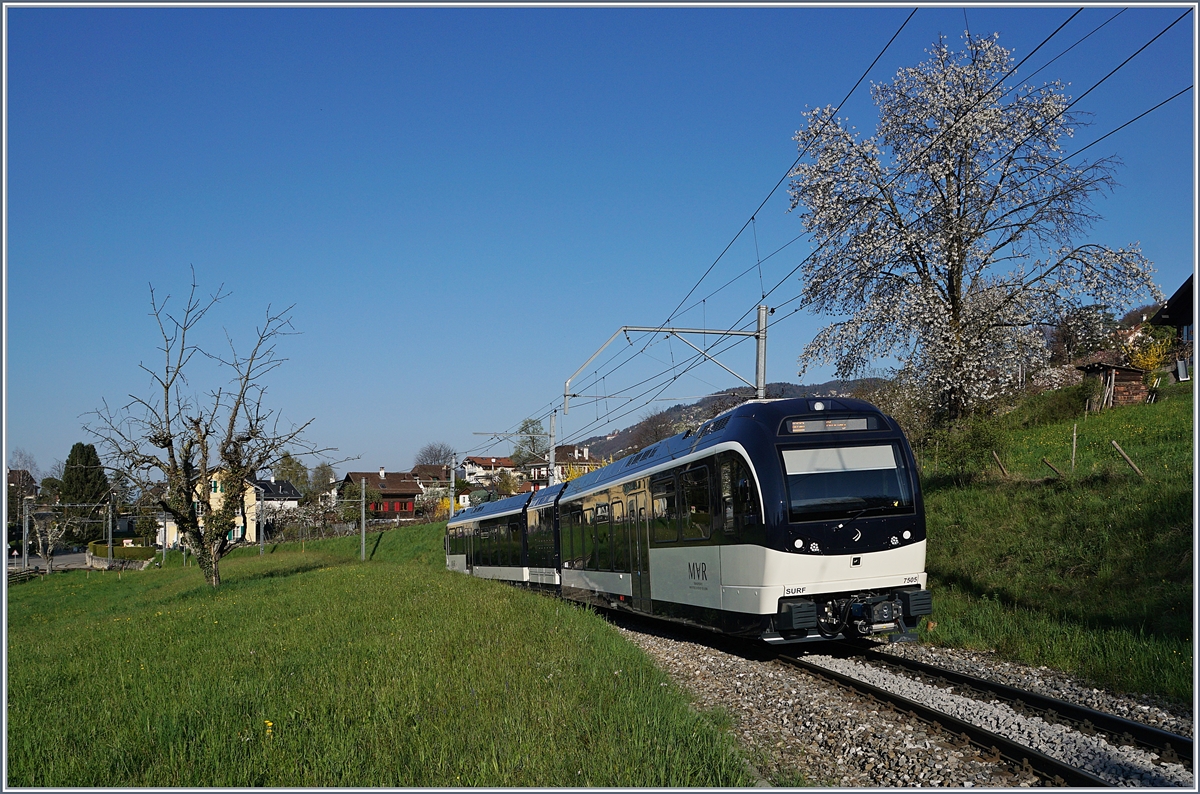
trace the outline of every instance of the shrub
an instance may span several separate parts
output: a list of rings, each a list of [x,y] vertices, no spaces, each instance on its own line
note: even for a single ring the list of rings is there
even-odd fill
[[[1080,384],[1046,392],[1028,398],[1005,418],[1009,426],[1015,428],[1029,428],[1072,419],[1080,416],[1084,413],[1088,399],[1098,395],[1093,393],[1099,383],[1099,379],[1090,379],[1091,383],[1087,381]]]
[[[128,547],[114,544],[112,551],[112,559],[145,560],[154,558],[157,552],[153,547],[141,546],[134,546]],[[94,541],[88,545],[88,550],[94,557],[107,558],[108,554],[107,541]]]
[[[994,417],[977,414],[952,426],[935,432],[932,439],[939,449],[938,456],[941,462],[938,469],[961,484],[977,479],[993,464],[993,452],[1001,456],[1006,450],[1007,436],[1002,432],[999,421]]]

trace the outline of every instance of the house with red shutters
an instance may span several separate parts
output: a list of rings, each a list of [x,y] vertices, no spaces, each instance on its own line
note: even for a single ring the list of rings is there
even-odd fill
[[[367,508],[376,518],[389,519],[410,519],[415,517],[416,499],[424,490],[416,475],[411,472],[389,472],[383,466],[376,472],[348,472],[339,485],[339,496],[344,496],[347,488],[350,484],[359,485],[365,479],[369,499],[373,496],[372,491],[376,491],[380,494],[378,500],[367,502]]]

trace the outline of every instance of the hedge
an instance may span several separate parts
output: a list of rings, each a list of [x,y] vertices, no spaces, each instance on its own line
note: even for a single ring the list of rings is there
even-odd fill
[[[144,546],[128,546],[114,545],[112,551],[112,559],[146,560],[154,558],[157,553],[156,548]],[[94,541],[89,544],[89,551],[94,557],[107,559],[108,555],[107,541]]]

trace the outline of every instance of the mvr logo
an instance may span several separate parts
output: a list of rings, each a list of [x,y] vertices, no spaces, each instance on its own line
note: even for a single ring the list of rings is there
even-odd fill
[[[693,580],[700,580],[707,581],[706,568],[706,563],[702,562],[694,562],[688,564],[689,578]]]

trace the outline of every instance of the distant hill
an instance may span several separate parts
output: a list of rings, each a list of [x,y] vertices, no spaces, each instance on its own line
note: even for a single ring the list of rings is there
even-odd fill
[[[706,396],[691,404],[678,404],[664,409],[671,423],[677,426],[696,426],[711,417],[753,396],[753,389],[746,386]],[[828,397],[847,396],[864,387],[871,385],[876,379],[855,379],[851,380],[834,380],[811,385],[777,382],[768,384],[766,390],[768,398]],[[633,451],[636,423],[612,434],[594,436],[578,443],[589,448],[590,457],[608,457],[619,458]]]

